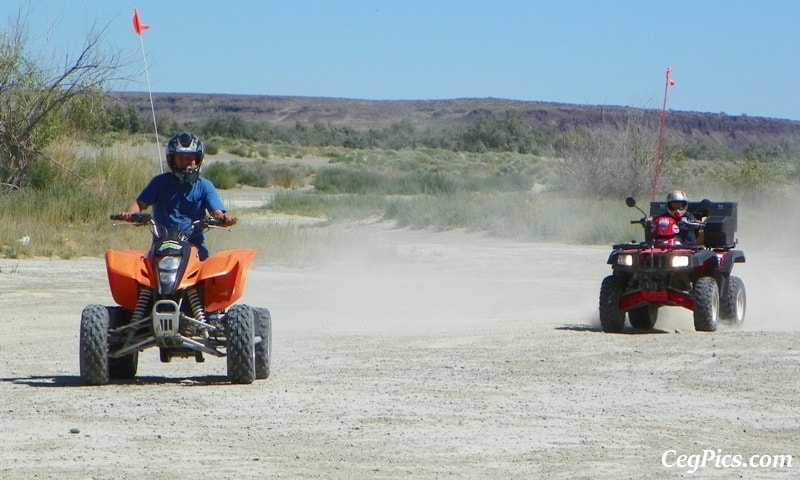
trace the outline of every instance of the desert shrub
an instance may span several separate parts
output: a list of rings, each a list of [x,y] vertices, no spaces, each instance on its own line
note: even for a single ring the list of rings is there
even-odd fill
[[[214,163],[203,168],[202,172],[204,177],[211,181],[218,189],[230,189],[236,187],[238,179],[230,167],[224,163]]]
[[[579,194],[591,194],[606,197],[616,197],[628,195],[641,195],[651,187],[656,155],[655,147],[656,143],[646,115],[641,114],[629,116],[625,129],[618,131],[614,129],[584,129],[566,134],[556,148],[561,158],[558,170],[560,188]]]
[[[205,154],[211,155],[215,155],[219,153],[219,147],[216,143],[212,142],[208,142],[204,143],[204,148]]]
[[[269,187],[276,186],[284,188],[292,188],[302,185],[304,181],[304,177],[310,174],[309,169],[298,165],[272,165],[265,161],[247,162],[231,161],[233,162],[217,162],[203,169],[204,176],[213,182],[218,188],[225,189],[233,188],[238,185],[246,185],[256,187]]]
[[[764,161],[757,161],[749,160],[734,165],[730,165],[720,173],[719,178],[722,184],[738,192],[742,192],[753,193],[766,190],[785,183],[788,173],[787,168],[785,164],[773,161],[768,162]]]
[[[310,193],[295,191],[281,191],[276,194],[268,208],[272,211],[288,214],[336,220],[341,219],[357,219],[378,216],[382,215],[388,200],[382,195],[353,195]]]
[[[288,165],[278,165],[271,168],[265,169],[265,174],[268,184],[286,188],[292,188],[300,186],[303,182],[303,178],[305,174],[305,170]]]
[[[443,195],[452,194],[463,187],[458,184],[454,179],[446,175],[430,172],[412,172],[412,173],[402,176],[388,188],[390,194],[414,194],[437,195]]]
[[[479,177],[474,180],[474,186],[468,189],[473,191],[492,192],[505,192],[530,190],[533,186],[534,180],[533,175],[516,173],[510,174],[498,174],[500,173],[484,177]]]
[[[240,116],[230,113],[221,113],[219,114],[213,114],[208,117],[201,128],[202,135],[206,137],[217,136],[229,138],[254,139],[249,123],[245,122]]]
[[[298,148],[292,145],[283,143],[278,143],[269,145],[268,151],[268,155],[261,155],[266,158],[274,156],[274,157],[285,158],[291,158],[297,156],[298,152]]]
[[[383,174],[373,171],[351,169],[347,168],[328,167],[319,169],[316,173],[314,184],[317,191],[325,193],[371,193],[385,191],[389,182],[388,178]]]
[[[229,153],[243,158],[247,158],[251,157],[251,152],[248,148],[238,145],[233,147],[228,150]]]
[[[533,138],[531,129],[526,123],[525,119],[520,112],[509,110],[502,117],[491,114],[482,115],[459,135],[457,145],[462,149],[473,152],[498,151],[506,151],[522,153],[529,153],[533,148]]]

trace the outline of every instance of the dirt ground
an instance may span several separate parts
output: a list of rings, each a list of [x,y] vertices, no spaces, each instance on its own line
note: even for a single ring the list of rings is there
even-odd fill
[[[398,479],[441,479],[797,478],[800,465],[800,322],[797,317],[800,255],[747,249],[747,263],[736,267],[748,290],[748,311],[743,329],[695,333],[689,311],[668,309],[651,332],[603,334],[598,327],[597,300],[609,248],[520,243],[455,232],[439,233],[403,230],[379,223],[315,228],[342,239],[324,262],[313,265],[255,265],[250,272],[243,302],[270,308],[273,318],[272,377],[246,386],[226,383],[224,359],[209,358],[202,364],[180,358],[161,365],[156,349],[141,354],[137,380],[94,388],[81,386],[78,369],[79,314],[86,303],[111,303],[102,259],[46,260],[0,259],[0,423],[3,427],[0,479]],[[766,460],[792,454],[791,467],[732,466],[734,458]]]

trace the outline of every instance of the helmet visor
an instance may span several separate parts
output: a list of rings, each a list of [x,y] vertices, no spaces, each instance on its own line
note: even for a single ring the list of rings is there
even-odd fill
[[[689,204],[685,201],[673,201],[667,203],[667,207],[669,211],[680,211],[682,212],[686,210]]]
[[[194,153],[189,153],[177,152],[171,155],[176,168],[181,169],[190,168],[197,165],[198,155]]]

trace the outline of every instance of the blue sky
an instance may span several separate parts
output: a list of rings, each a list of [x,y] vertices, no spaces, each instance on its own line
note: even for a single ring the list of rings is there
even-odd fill
[[[0,3],[0,21],[4,27],[20,12],[28,12],[27,23],[32,47],[62,54],[79,50],[91,26],[107,28],[102,38],[105,45],[132,61],[128,82],[113,85],[114,90],[148,91],[142,43],[152,92],[216,93],[349,98],[383,100],[410,99],[495,98],[597,105],[614,105],[661,109],[668,66],[677,85],[669,90],[667,109],[800,120],[800,0],[664,0],[525,0],[347,0],[134,0],[6,0]],[[132,30],[131,15],[137,7],[142,23],[150,27],[139,40]]]

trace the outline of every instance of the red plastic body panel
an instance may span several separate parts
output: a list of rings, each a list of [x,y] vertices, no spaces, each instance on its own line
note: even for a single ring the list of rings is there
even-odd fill
[[[620,299],[620,310],[625,311],[644,303],[678,306],[686,308],[690,310],[694,310],[694,299],[686,293],[673,290],[657,290],[651,291],[642,289],[625,295]]]

